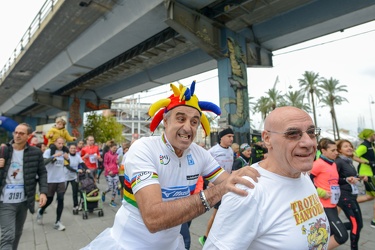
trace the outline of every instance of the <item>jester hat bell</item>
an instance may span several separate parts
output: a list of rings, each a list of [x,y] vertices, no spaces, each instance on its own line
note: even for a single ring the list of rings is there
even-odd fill
[[[178,87],[172,84],[170,84],[173,94],[169,97],[158,101],[152,104],[148,110],[148,114],[152,120],[150,124],[150,131],[153,133],[163,119],[163,114],[178,106],[188,106],[192,107],[196,109],[200,112],[201,116],[200,122],[205,132],[206,136],[210,134],[210,124],[206,116],[202,111],[211,111],[217,115],[221,115],[221,111],[219,107],[211,102],[199,101],[196,95],[194,94],[196,82],[194,80],[189,88],[185,87],[180,83]]]

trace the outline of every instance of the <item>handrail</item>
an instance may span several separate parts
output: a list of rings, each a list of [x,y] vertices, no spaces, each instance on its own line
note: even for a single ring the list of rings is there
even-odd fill
[[[23,52],[25,48],[31,40],[32,37],[41,26],[41,24],[48,15],[49,14],[54,10],[54,7],[59,0],[46,0],[46,1],[41,8],[36,16],[33,20],[28,28],[17,45],[13,52],[5,63],[4,67],[0,69],[0,85],[2,84],[13,65],[15,64],[19,55]]]

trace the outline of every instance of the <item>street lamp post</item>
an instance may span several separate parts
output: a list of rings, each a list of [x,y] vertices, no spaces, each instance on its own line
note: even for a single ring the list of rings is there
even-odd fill
[[[374,129],[373,120],[371,105],[375,103],[371,95],[369,97],[369,107],[370,113],[371,125],[371,129]]]

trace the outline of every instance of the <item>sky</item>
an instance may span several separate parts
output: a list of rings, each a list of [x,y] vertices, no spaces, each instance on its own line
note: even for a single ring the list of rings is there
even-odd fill
[[[349,130],[352,135],[357,135],[359,125],[358,120],[363,118],[365,127],[371,128],[375,118],[375,104],[370,103],[375,100],[375,59],[375,22],[371,22],[362,25],[280,50],[273,52],[273,68],[248,68],[248,93],[257,100],[273,87],[278,76],[277,88],[284,94],[290,90],[294,91],[299,89],[298,79],[300,79],[305,71],[311,71],[318,73],[321,77],[338,79],[341,85],[346,85],[347,93],[343,92],[340,95],[348,99],[348,102],[336,107],[338,123],[340,128]],[[2,68],[46,0],[13,0],[0,2],[0,23],[13,25],[2,25],[0,45],[0,67]],[[219,93],[218,88],[214,89],[211,87],[218,83],[217,69],[198,75],[179,80],[183,84],[189,86],[193,79],[197,81],[196,93],[199,99],[211,101],[219,105]],[[139,97],[142,103],[151,102],[170,96],[169,85],[167,85],[132,96]],[[318,102],[317,125],[324,130],[331,129],[331,120],[328,108],[322,107]],[[260,128],[261,124],[260,114],[251,115],[254,128]]]

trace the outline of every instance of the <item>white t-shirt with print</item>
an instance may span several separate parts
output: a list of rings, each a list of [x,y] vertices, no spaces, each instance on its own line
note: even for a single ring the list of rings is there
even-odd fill
[[[220,165],[223,168],[229,173],[231,173],[234,159],[233,157],[234,153],[231,147],[225,148],[222,147],[218,144],[217,144],[207,151],[210,152],[210,153]]]
[[[194,191],[198,177],[201,175],[213,182],[224,171],[207,151],[194,143],[183,153],[182,157],[177,157],[172,148],[164,136],[155,136],[142,138],[133,143],[127,154],[125,162],[125,183],[132,186],[131,190],[125,188],[123,204],[116,215],[113,227],[100,234],[86,249],[90,249],[89,246],[102,246],[108,249],[140,249],[169,250],[184,249],[182,237],[180,234],[180,225],[172,228],[154,233],[150,233],[144,224],[135,200],[133,193],[135,193],[144,187],[154,184],[159,184],[161,188],[162,196],[163,201],[169,201],[190,196]]]
[[[24,191],[23,164],[23,158],[24,150],[17,150],[13,149],[13,152],[10,166],[7,173],[5,186],[3,188],[0,198],[4,203],[19,203],[28,200]]]
[[[237,195],[233,193],[228,193],[223,196],[221,206],[217,213],[212,227],[203,249],[234,249],[243,250],[247,249],[256,250],[260,250],[269,249],[278,250],[327,249],[330,232],[329,222],[327,218],[316,191],[308,175],[303,174],[298,178],[287,178],[265,170],[256,163],[251,166],[257,170],[261,176],[256,183],[248,177],[242,177],[251,181],[255,185],[255,189],[250,189],[242,185],[237,184],[237,186],[247,191],[248,195],[246,197]]]
[[[83,161],[81,157],[77,152],[74,156],[70,154],[69,155],[70,167],[76,170],[78,170],[78,165],[81,163],[83,163]],[[68,181],[75,180],[77,177],[77,173],[71,171],[65,167],[64,166],[64,171],[66,176],[66,180]]]
[[[65,169],[64,164],[64,158],[62,154],[61,156],[57,157],[56,156],[56,161],[53,163],[51,162],[46,165],[47,175],[47,183],[61,183],[66,181]],[[43,158],[47,159],[52,157],[51,156],[51,149],[47,149],[43,154]],[[55,153],[64,153],[64,152],[60,150],[56,150]]]

